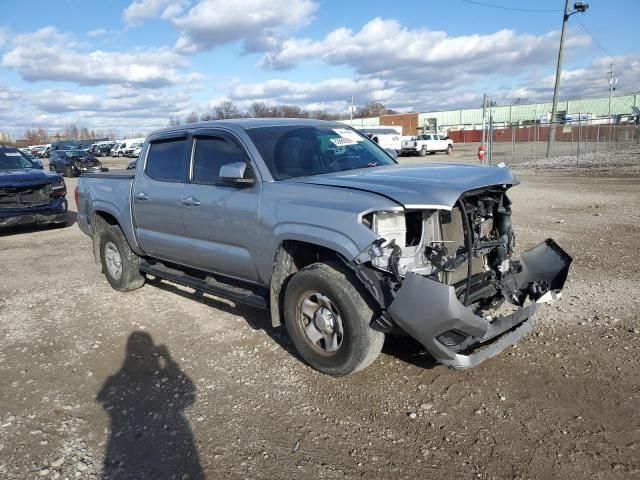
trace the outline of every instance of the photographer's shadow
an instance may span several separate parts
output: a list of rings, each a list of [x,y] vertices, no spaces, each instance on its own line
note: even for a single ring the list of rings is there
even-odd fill
[[[196,388],[189,378],[172,359],[168,350],[164,345],[154,345],[152,337],[147,333],[138,331],[129,335],[125,359],[119,371],[107,379],[97,396],[97,400],[110,416],[110,432],[101,474],[102,480],[149,479],[196,480],[205,479],[190,427],[184,415],[184,410],[195,402]]]

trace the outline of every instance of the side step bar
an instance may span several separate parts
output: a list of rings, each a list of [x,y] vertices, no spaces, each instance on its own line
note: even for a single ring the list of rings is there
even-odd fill
[[[217,281],[211,277],[204,279],[191,276],[179,270],[171,268],[159,263],[153,264],[144,262],[139,266],[140,271],[169,281],[217,296],[221,297],[256,308],[262,309],[266,309],[268,305],[266,296],[260,295],[251,290]]]

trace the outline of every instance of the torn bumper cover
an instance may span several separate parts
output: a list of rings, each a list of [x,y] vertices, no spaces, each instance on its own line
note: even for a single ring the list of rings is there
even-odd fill
[[[559,293],[564,285],[572,259],[552,239],[547,241],[524,253],[517,260],[521,268],[509,278],[509,285],[504,288],[511,293],[512,301],[517,301],[520,306],[513,314],[492,319],[476,315],[471,309],[460,302],[453,287],[413,273],[408,273],[387,311],[393,320],[408,334],[420,342],[433,357],[442,364],[459,369],[471,368],[496,355],[530,332],[532,328],[531,318],[541,303],[549,302],[559,297]],[[537,285],[546,285],[545,291],[537,290],[537,294],[527,306],[523,304]]]

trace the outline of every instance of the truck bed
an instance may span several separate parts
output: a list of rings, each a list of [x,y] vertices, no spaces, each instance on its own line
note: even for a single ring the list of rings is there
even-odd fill
[[[117,169],[119,170],[112,170],[100,172],[92,173],[84,173],[80,176],[85,177],[112,178],[127,179],[133,179],[135,176],[135,170]]]

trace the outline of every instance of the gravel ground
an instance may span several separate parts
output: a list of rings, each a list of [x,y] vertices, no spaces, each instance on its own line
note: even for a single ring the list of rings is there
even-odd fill
[[[587,176],[540,166],[543,175],[522,174],[522,184],[511,191],[520,251],[552,236],[575,257],[563,300],[539,312],[534,333],[512,348],[472,370],[461,373],[436,365],[426,356],[389,346],[373,365],[361,373],[340,380],[321,375],[300,362],[283,331],[270,328],[267,314],[166,283],[150,284],[125,295],[112,290],[93,262],[90,241],[75,225],[64,229],[22,228],[3,232],[0,244],[0,479],[60,478],[171,478],[175,479],[274,478],[582,478],[619,479],[640,478],[640,297],[638,252],[640,245],[640,177],[629,173]]]

